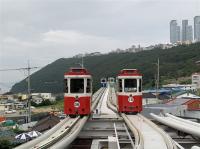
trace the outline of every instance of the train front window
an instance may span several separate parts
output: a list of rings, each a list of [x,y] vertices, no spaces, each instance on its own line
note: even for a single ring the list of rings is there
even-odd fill
[[[91,79],[87,79],[87,82],[86,93],[91,93]]]
[[[142,90],[142,79],[139,79],[139,92],[143,91]]]
[[[118,92],[122,92],[122,79],[119,79],[118,82]]]
[[[70,92],[73,93],[84,93],[84,79],[71,79],[70,82]]]
[[[135,79],[125,79],[124,82],[124,91],[127,92],[136,92],[137,90],[137,80]]]
[[[68,93],[68,82],[66,78],[64,81],[64,93]]]

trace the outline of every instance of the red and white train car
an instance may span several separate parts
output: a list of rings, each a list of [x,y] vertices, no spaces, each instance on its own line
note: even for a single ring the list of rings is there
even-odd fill
[[[142,74],[136,69],[123,69],[121,71],[117,77],[118,87],[117,97],[118,99],[118,111],[124,113],[137,113],[142,111]]]
[[[92,87],[92,77],[90,73],[84,68],[71,68],[70,71],[65,73],[64,76],[64,82],[65,86],[64,93],[64,113],[70,116],[81,115],[86,115],[90,114],[91,110],[91,105]]]

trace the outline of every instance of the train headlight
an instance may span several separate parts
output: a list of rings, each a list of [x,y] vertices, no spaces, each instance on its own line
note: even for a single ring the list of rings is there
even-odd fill
[[[74,103],[74,107],[78,108],[80,105],[81,104],[77,101],[75,102]]]
[[[128,99],[128,100],[130,103],[134,101],[134,99],[131,95]]]

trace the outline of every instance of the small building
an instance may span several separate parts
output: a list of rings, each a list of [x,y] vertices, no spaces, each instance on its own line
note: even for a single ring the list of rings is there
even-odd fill
[[[43,119],[42,119],[39,121],[38,122],[32,129],[33,130],[41,132],[45,131],[52,128],[54,126],[58,123],[60,122],[60,121],[59,117],[52,115],[51,115],[47,117]]]
[[[174,115],[180,116],[184,116],[185,111],[184,113],[184,111],[188,108],[184,105],[172,104],[173,105],[167,104],[153,104],[151,105],[145,105],[143,108],[142,114],[147,117],[150,118],[151,118],[150,113],[153,113],[159,115],[159,114],[170,113]]]
[[[0,111],[9,111],[14,109],[14,104],[12,103],[1,103],[0,106]]]
[[[32,100],[33,102],[37,104],[39,104],[43,102],[45,100],[43,98],[34,96],[33,95]]]
[[[22,102],[15,102],[14,105],[16,110],[25,108],[26,107],[26,103]]]
[[[176,94],[178,95],[174,98],[181,98],[194,99],[200,99],[200,96],[198,96],[194,94],[187,92],[183,92],[179,94]]]
[[[0,123],[6,120],[7,119],[3,116],[0,116]]]
[[[188,110],[192,110],[197,111],[195,110],[200,110],[200,99],[196,99],[182,98],[178,98],[174,99],[170,101],[167,103],[165,104],[172,105],[185,105],[187,109]]]
[[[191,91],[196,91],[197,90],[196,85],[192,84],[169,84],[161,86],[166,89],[175,90]]]
[[[187,110],[194,111],[200,111],[200,100],[192,99],[183,104],[186,105],[187,105]]]
[[[142,103],[143,105],[152,104],[157,104],[158,102],[158,100],[154,94],[150,93],[143,93],[142,98],[143,98]]]
[[[200,73],[193,73],[192,76],[192,83],[195,87],[196,85],[197,90],[198,89],[200,88]]]
[[[51,93],[32,93],[32,97],[39,97],[43,99],[43,100],[47,100],[47,98],[50,102],[54,102],[55,101],[55,97],[51,95],[53,94]]]
[[[170,97],[166,94],[162,92],[159,93],[158,98],[156,97],[156,93],[150,92],[143,92],[143,96],[142,94],[143,100],[143,105],[152,104],[164,103],[170,99]]]

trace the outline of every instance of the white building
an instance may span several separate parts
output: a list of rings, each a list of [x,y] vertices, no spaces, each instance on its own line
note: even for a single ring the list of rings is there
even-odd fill
[[[0,106],[0,111],[7,111],[15,109],[14,108],[14,104],[12,103],[1,103]]]
[[[195,95],[195,94],[188,93],[184,93],[182,94],[177,96],[176,98],[179,98],[177,99],[182,98],[195,99],[200,99],[200,96]]]
[[[163,88],[173,88],[171,89],[175,88],[174,89],[176,88],[181,89],[185,91],[196,91],[197,90],[196,85],[190,84],[166,84],[168,85],[163,85]]]
[[[143,96],[142,100],[142,104],[145,105],[151,104],[155,104],[159,103],[159,101],[154,94],[150,93],[143,93],[143,94],[142,98]]]
[[[42,98],[44,100],[50,100],[48,101],[54,102],[55,101],[55,97],[51,95],[53,94],[51,93],[32,93],[33,99],[35,97]],[[38,102],[40,102],[39,100]],[[41,99],[40,98],[40,100],[41,100]]]
[[[192,74],[192,83],[198,90],[200,87],[200,73],[196,73]]]
[[[42,103],[44,99],[40,98],[42,97],[33,96],[32,101],[37,104],[38,104]]]

